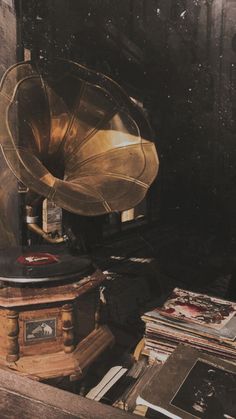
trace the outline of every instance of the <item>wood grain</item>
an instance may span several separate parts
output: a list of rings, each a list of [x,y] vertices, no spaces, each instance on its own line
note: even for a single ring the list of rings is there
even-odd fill
[[[21,358],[16,362],[8,364],[11,369],[27,375],[37,377],[40,379],[46,379],[73,375],[73,379],[78,378],[81,376],[83,370],[88,366],[108,347],[114,343],[114,338],[111,332],[107,326],[101,326],[100,328],[95,330],[88,336],[79,343],[74,351],[70,353],[65,353],[63,350],[59,352],[41,355],[26,356]]]
[[[37,286],[37,284],[33,287],[17,287],[7,286],[0,289],[0,307],[14,307],[53,303],[55,303],[72,300],[80,296],[96,287],[105,280],[105,275],[100,270],[96,270],[93,274],[89,276],[72,283],[67,284],[53,285]]]
[[[122,411],[100,403],[92,401],[77,395],[40,383],[30,380],[17,374],[0,369],[0,395],[1,419],[13,419],[17,418],[24,419],[69,419],[73,418],[82,419],[132,419],[136,416],[129,414]]]

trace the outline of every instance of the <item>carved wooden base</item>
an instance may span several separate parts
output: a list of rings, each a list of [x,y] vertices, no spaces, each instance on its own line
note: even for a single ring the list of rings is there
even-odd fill
[[[7,366],[9,369],[14,370],[32,377],[38,380],[42,380],[65,376],[70,376],[70,380],[76,380],[80,378],[85,368],[89,366],[105,349],[113,344],[114,338],[111,332],[107,326],[102,326],[92,332],[84,339],[79,343],[73,352],[67,354],[63,351],[49,354],[28,356],[20,358],[17,362],[8,363]]]
[[[113,341],[113,336],[107,327],[99,325],[98,307],[99,303],[99,287],[105,277],[99,270],[92,275],[74,283],[45,287],[6,287],[0,288],[0,366],[15,369],[19,372],[43,379],[69,375],[75,379],[81,375],[81,371],[95,360],[107,346],[111,345]]]

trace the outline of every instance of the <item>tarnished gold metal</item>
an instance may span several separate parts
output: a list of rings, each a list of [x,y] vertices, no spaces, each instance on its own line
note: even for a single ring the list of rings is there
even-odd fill
[[[156,176],[158,168],[158,159],[154,143],[147,136],[143,122],[139,126],[139,121],[143,118],[119,86],[105,76],[91,71],[73,62],[65,60],[57,60],[52,63],[36,64],[29,62],[20,63],[10,68],[3,77],[0,88],[0,144],[1,148],[0,163],[1,176],[0,201],[14,199],[16,186],[14,176],[31,190],[52,200],[59,206],[71,212],[90,216],[115,211],[122,211],[133,207],[144,198],[148,188]],[[6,216],[5,212],[0,215],[0,230]]]

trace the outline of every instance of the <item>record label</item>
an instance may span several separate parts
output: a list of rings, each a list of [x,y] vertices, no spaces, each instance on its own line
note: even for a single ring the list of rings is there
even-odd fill
[[[29,266],[44,265],[55,263],[59,261],[58,257],[55,255],[48,253],[27,253],[29,254],[20,255],[22,256],[18,257],[17,262],[23,265]]]

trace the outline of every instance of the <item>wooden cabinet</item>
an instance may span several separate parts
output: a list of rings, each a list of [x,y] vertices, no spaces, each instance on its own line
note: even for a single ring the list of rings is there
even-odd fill
[[[92,274],[77,282],[60,284],[20,287],[2,285],[0,293],[0,365],[13,369],[22,373],[44,379],[70,375],[74,379],[79,378],[84,368],[91,364],[103,350],[113,343],[114,338],[108,327],[99,324],[99,288],[105,277],[101,271],[97,270]]]

